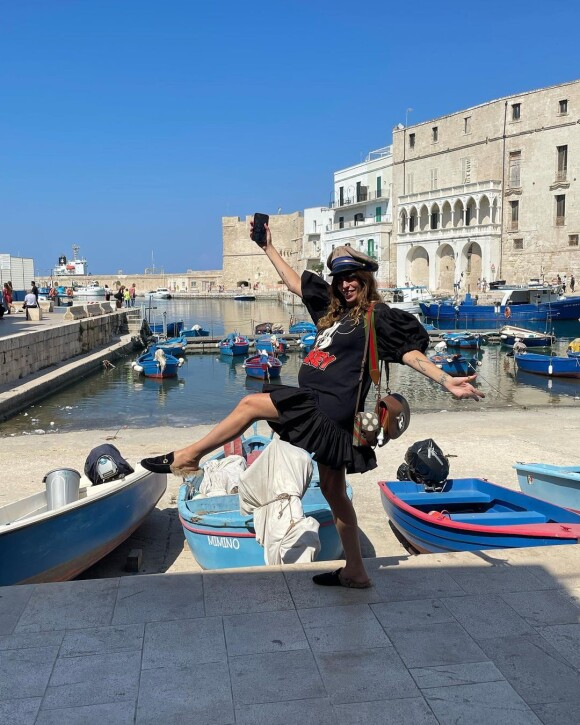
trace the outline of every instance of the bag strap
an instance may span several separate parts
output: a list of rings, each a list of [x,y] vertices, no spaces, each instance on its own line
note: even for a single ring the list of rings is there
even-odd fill
[[[382,361],[379,361],[377,340],[375,323],[374,304],[372,307],[372,314],[369,318],[370,331],[369,354],[369,371],[371,379],[377,389],[377,402],[381,397],[381,382],[383,369],[386,369],[386,392],[390,395],[389,378],[389,366]]]
[[[371,337],[374,337],[374,346],[376,350],[376,332],[374,328],[374,303],[372,303],[368,310],[365,322],[365,341],[359,377],[355,413],[358,412],[362,390],[362,385],[364,377],[364,372],[368,353],[371,346]]]

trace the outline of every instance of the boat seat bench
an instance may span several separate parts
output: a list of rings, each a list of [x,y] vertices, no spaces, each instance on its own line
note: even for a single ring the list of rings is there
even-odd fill
[[[514,524],[536,524],[547,523],[548,518],[539,512],[531,511],[508,511],[504,512],[487,512],[483,514],[479,513],[450,514],[451,520],[464,523],[500,524],[504,523],[508,525]]]
[[[401,500],[413,506],[422,505],[448,505],[470,503],[491,503],[492,499],[490,495],[485,493],[474,491],[458,491],[447,493],[424,493],[420,492],[416,493],[405,493],[400,495]]]

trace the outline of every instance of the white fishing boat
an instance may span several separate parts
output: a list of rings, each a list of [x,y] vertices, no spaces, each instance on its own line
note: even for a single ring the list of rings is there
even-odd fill
[[[90,283],[84,286],[77,286],[73,287],[73,297],[90,298],[100,297],[104,298],[106,291],[104,287],[100,285],[98,281],[91,281]]]
[[[409,286],[390,288],[381,288],[379,291],[383,298],[384,302],[388,304],[391,308],[403,310],[415,315],[420,314],[421,310],[419,306],[419,302],[429,302],[433,300],[433,296],[426,287],[417,285],[409,285]]]
[[[148,293],[151,298],[155,299],[171,299],[172,295],[169,289],[165,287],[160,287],[155,290]]]

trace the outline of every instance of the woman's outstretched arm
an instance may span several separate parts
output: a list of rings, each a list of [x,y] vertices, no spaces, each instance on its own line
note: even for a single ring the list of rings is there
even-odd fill
[[[402,358],[403,363],[419,372],[425,376],[438,383],[455,397],[460,399],[465,398],[471,398],[477,401],[482,398],[486,395],[471,384],[476,379],[476,375],[464,377],[453,377],[444,372],[427,358],[424,354],[417,350],[413,350],[404,354]]]
[[[297,272],[285,261],[274,247],[272,243],[271,233],[268,225],[265,225],[266,233],[266,245],[264,249],[266,255],[272,263],[288,290],[293,293],[302,298],[301,279]],[[253,226],[253,220],[250,224],[250,235],[252,234]]]

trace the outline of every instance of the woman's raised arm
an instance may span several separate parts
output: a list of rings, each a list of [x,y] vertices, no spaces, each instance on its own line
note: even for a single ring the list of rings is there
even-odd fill
[[[486,395],[471,384],[476,379],[476,375],[464,377],[453,377],[444,372],[428,359],[424,354],[417,350],[412,350],[403,355],[402,360],[406,365],[416,370],[432,380],[438,383],[455,397],[460,399],[471,398],[477,401],[482,398]]]
[[[285,261],[274,247],[272,243],[271,233],[268,225],[265,225],[266,233],[266,244],[264,248],[264,252],[271,262],[289,291],[302,298],[301,279],[297,272]],[[253,220],[250,224],[250,235],[252,234],[253,226]]]

